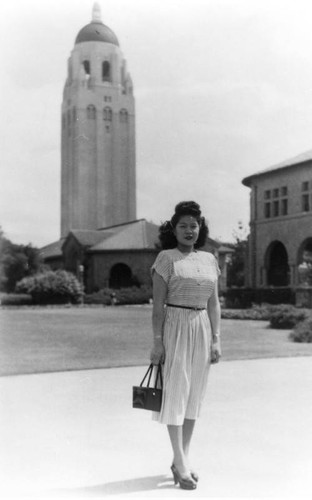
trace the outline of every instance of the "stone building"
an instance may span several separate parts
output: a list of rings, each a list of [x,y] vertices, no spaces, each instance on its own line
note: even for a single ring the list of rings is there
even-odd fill
[[[254,288],[267,287],[290,287],[295,288],[299,283],[299,266],[302,262],[305,253],[312,250],[312,150],[270,168],[254,174],[243,179],[243,184],[251,189],[250,198],[250,232],[248,270],[246,277],[246,285]]]
[[[136,220],[135,126],[135,108],[132,81],[117,38],[113,31],[102,22],[99,5],[95,4],[93,10],[92,21],[81,29],[76,38],[74,46],[68,61],[68,71],[63,94],[61,144],[61,236],[65,237],[71,229],[92,230]]]

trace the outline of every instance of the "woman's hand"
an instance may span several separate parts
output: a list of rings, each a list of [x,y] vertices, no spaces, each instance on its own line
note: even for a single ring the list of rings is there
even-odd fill
[[[211,363],[213,364],[218,363],[221,357],[221,350],[220,343],[219,341],[212,343],[211,354]]]
[[[210,297],[208,301],[208,313],[211,324],[212,330],[212,335],[211,358],[211,363],[218,363],[221,356],[220,328],[221,318],[221,312],[219,299],[218,294],[218,283],[216,280],[214,291]]]
[[[157,365],[160,363],[164,364],[165,358],[165,351],[164,346],[162,340],[159,339],[154,341],[154,345],[151,351],[150,358],[151,362],[155,365]]]

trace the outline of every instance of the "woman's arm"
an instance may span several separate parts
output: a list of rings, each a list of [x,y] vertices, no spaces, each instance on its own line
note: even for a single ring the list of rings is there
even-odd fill
[[[209,299],[207,305],[209,318],[210,320],[212,332],[213,347],[212,349],[214,358],[213,361],[217,363],[221,355],[220,333],[221,321],[221,310],[218,293],[218,282],[216,282],[215,287],[213,293]]]
[[[154,365],[164,361],[165,354],[163,342],[163,327],[165,311],[164,307],[167,294],[167,285],[161,276],[157,272],[153,272],[153,305],[152,322],[153,330],[154,344],[152,349],[150,358]]]

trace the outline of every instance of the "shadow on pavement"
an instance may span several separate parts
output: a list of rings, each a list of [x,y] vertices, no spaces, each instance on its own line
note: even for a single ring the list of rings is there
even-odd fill
[[[79,497],[94,496],[117,495],[125,493],[132,493],[145,491],[171,489],[175,488],[173,480],[164,475],[143,477],[107,483],[100,485],[93,486],[74,489],[58,490],[49,491],[51,495],[60,494],[63,496],[74,497]]]

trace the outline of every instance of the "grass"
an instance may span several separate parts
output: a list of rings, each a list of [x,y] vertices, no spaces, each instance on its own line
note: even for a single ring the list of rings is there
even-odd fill
[[[126,306],[97,308],[83,307],[61,308],[3,308],[0,312],[1,333],[0,338],[0,376],[58,371],[145,365],[148,363],[152,337],[151,322],[151,306]],[[300,356],[312,356],[312,344],[299,344],[291,342],[288,338],[290,330],[275,330],[268,328],[268,322],[264,321],[222,319],[222,340],[223,360],[232,360]]]

